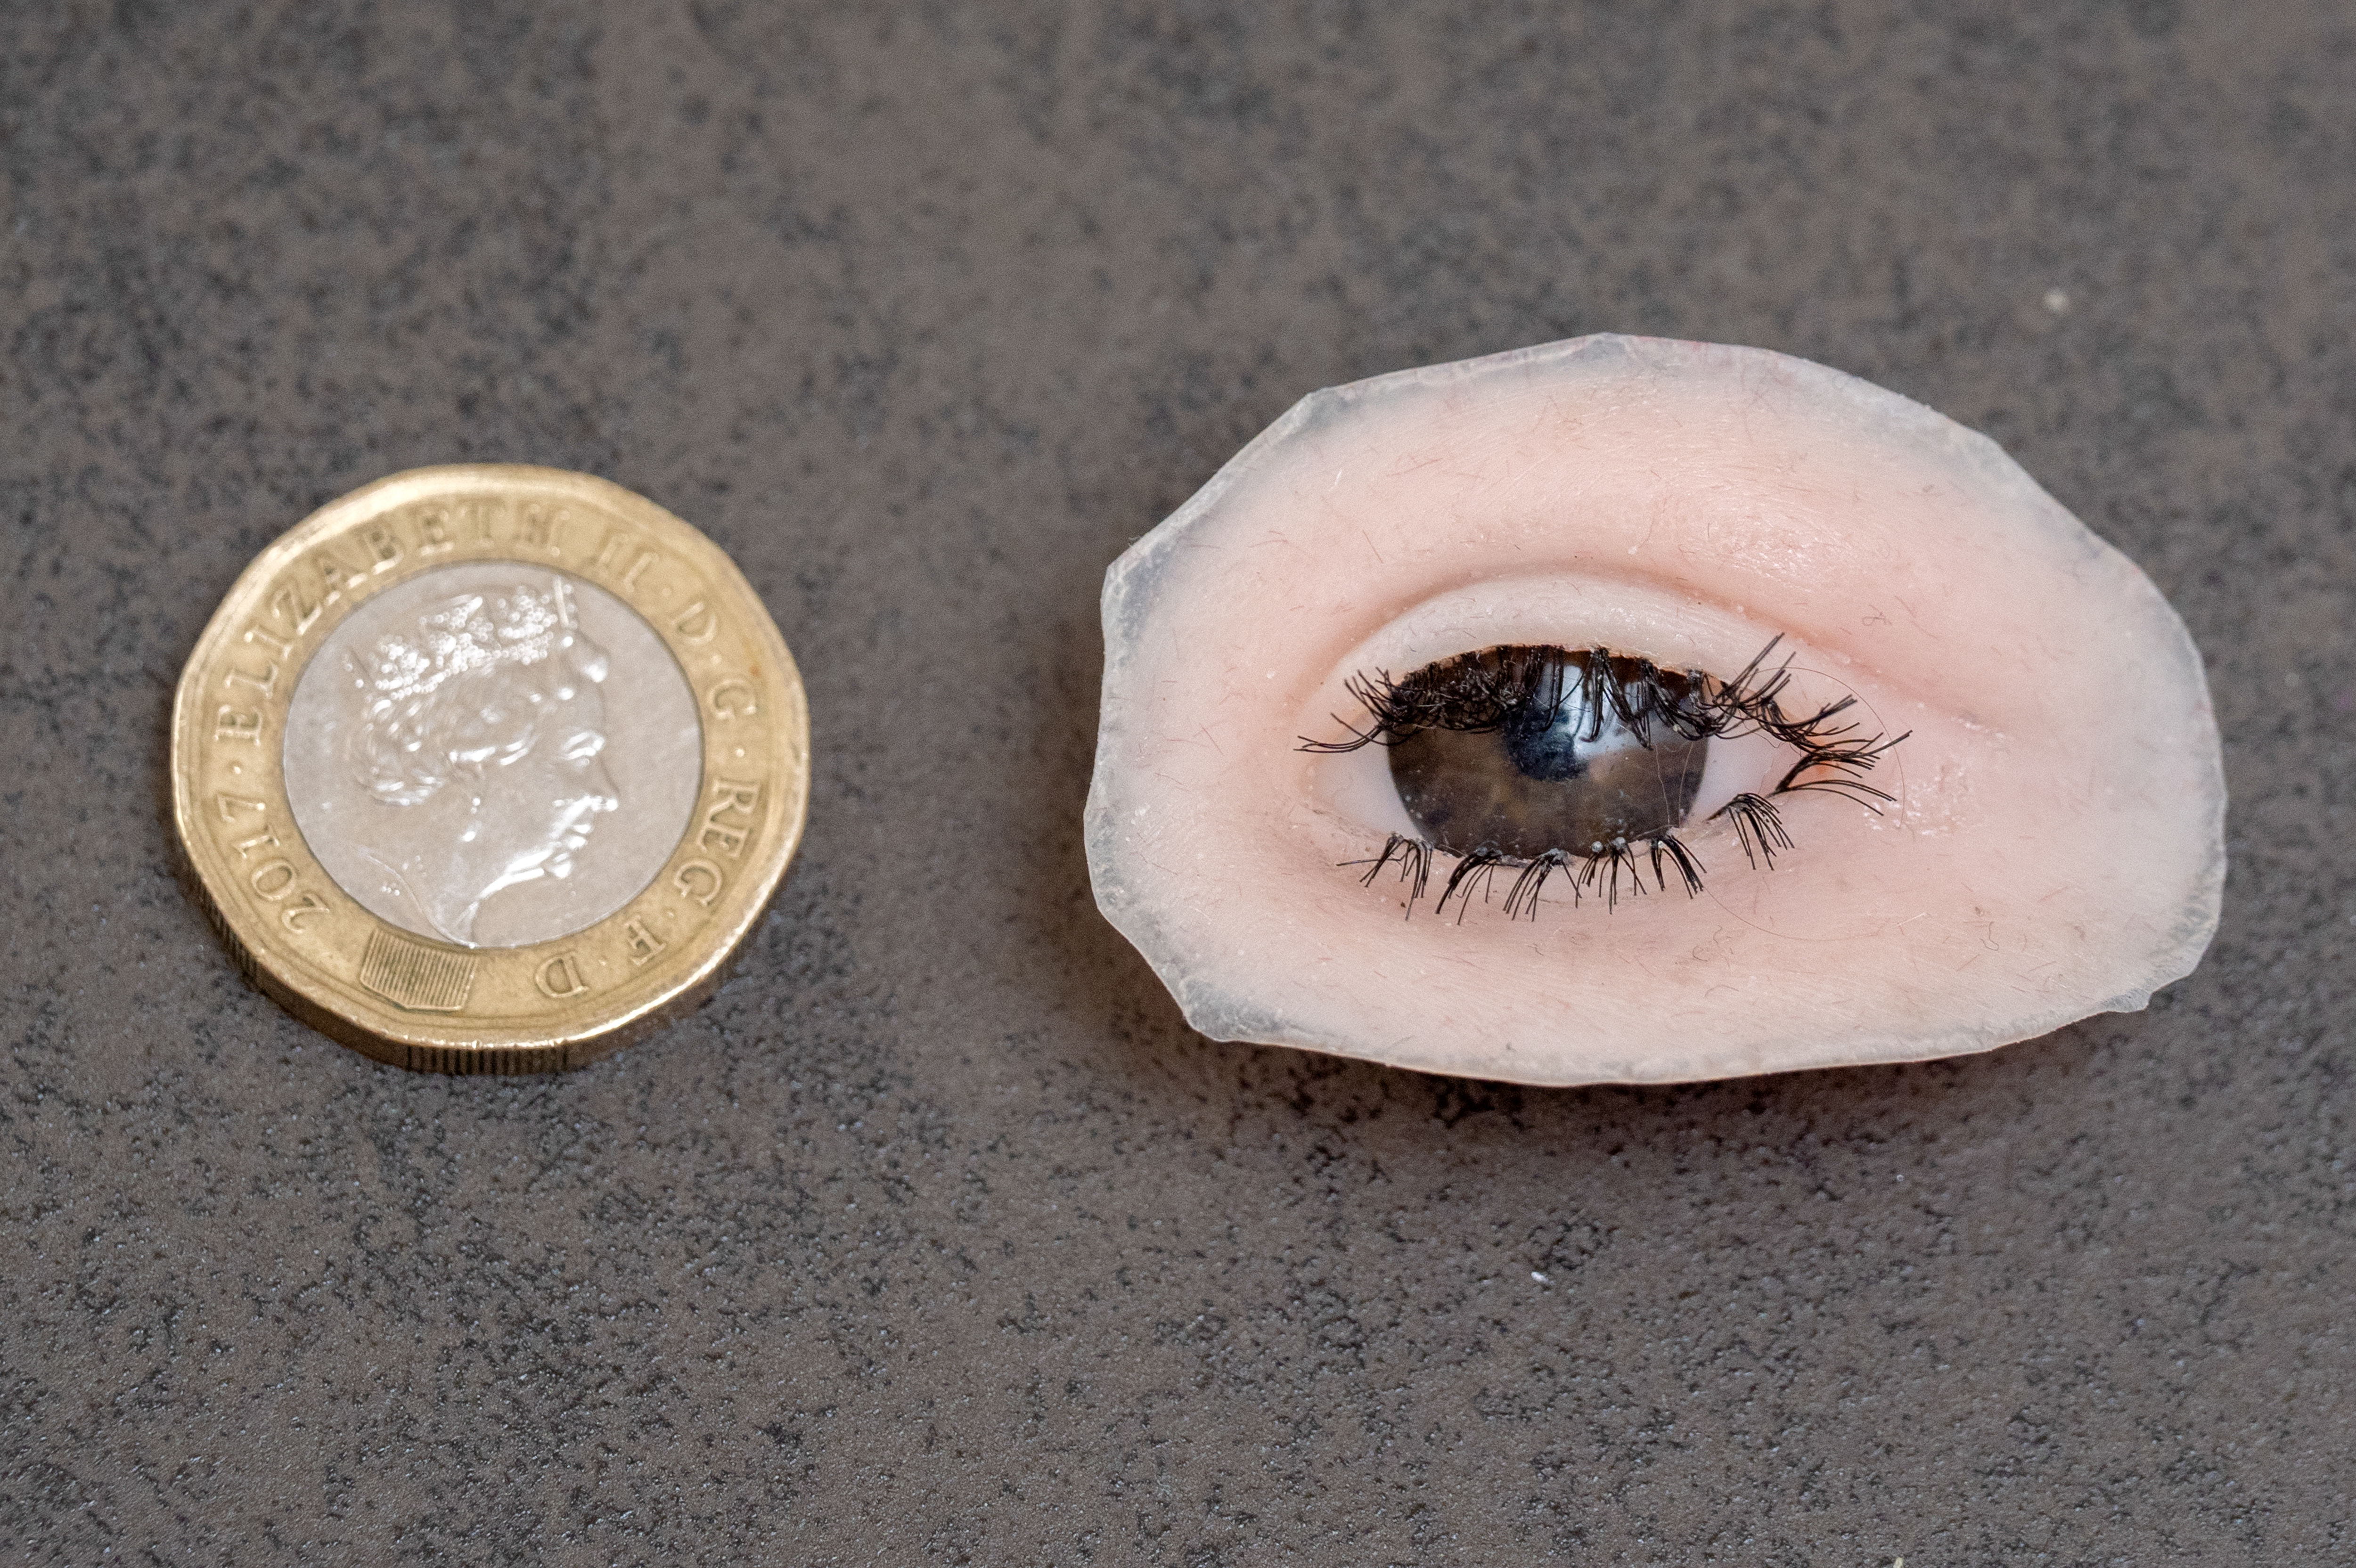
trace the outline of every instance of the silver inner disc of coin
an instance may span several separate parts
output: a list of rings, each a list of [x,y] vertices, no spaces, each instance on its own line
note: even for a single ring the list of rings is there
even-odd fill
[[[654,630],[619,598],[561,571],[520,563],[475,561],[427,571],[366,603],[334,630],[305,668],[290,704],[283,755],[294,823],[329,876],[371,913],[417,934],[475,947],[522,946],[578,932],[617,910],[650,883],[684,836],[701,785],[702,735],[696,703],[681,669]]]

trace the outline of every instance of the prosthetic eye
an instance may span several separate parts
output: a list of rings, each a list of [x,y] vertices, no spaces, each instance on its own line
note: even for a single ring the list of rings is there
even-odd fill
[[[1110,569],[1104,596],[1107,667],[1087,841],[1096,898],[1204,1033],[1527,1083],[1675,1081],[1984,1051],[2103,1010],[2132,1010],[2195,965],[2214,930],[2223,871],[2222,758],[2199,656],[2174,612],[2134,565],[2083,528],[1992,443],[1914,402],[1825,368],[1756,349],[1601,336],[1383,377],[1305,399]]]

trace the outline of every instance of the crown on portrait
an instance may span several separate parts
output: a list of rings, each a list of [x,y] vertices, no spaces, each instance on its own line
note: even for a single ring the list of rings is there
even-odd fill
[[[497,592],[458,594],[419,617],[411,628],[384,635],[359,655],[355,666],[362,685],[379,699],[397,700],[424,697],[456,677],[502,665],[529,666],[542,662],[558,650],[576,624],[569,585],[556,577],[544,591],[522,584]]]

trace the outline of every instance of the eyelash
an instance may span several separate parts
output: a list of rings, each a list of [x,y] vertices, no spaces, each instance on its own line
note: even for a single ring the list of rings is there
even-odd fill
[[[1499,646],[1436,662],[1397,682],[1383,671],[1350,676],[1344,688],[1365,706],[1371,722],[1362,729],[1333,716],[1352,738],[1339,742],[1300,738],[1301,752],[1333,755],[1397,743],[1419,731],[1494,731],[1541,707],[1551,715],[1575,697],[1591,716],[1587,740],[1597,738],[1605,710],[1647,748],[1655,725],[1686,739],[1738,739],[1762,732],[1802,753],[1767,794],[1744,792],[1709,816],[1729,818],[1749,864],[1773,869],[1775,853],[1794,847],[1772,797],[1811,792],[1830,793],[1877,813],[1895,797],[1862,779],[1880,759],[1912,734],[1860,736],[1858,724],[1835,722],[1858,701],[1847,696],[1800,719],[1787,714],[1780,702],[1791,681],[1791,656],[1770,667],[1778,635],[1730,682],[1698,670],[1672,674],[1642,658],[1613,655],[1605,647]],[[1600,854],[1555,848],[1527,859],[1479,848],[1460,857],[1434,907],[1440,912],[1457,897],[1461,922],[1476,880],[1486,902],[1491,881],[1501,869],[1517,873],[1504,900],[1506,915],[1536,917],[1540,892],[1554,871],[1569,877],[1575,905],[1597,891],[1614,908],[1623,869],[1637,894],[1644,893],[1638,849],[1616,841]],[[1429,884],[1435,845],[1393,832],[1373,860],[1343,863],[1368,868],[1361,880],[1368,886],[1394,862],[1408,885],[1408,914]],[[1702,867],[1673,832],[1654,837],[1647,851],[1657,890],[1666,891],[1665,863],[1674,865],[1690,898],[1702,891]],[[1818,768],[1833,771],[1828,778],[1805,777]]]

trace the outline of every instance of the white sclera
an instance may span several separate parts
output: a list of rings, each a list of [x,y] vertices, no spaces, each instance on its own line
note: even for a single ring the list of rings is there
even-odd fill
[[[1906,399],[1828,368],[1761,350],[1601,336],[1380,378],[1306,398],[1111,568],[1103,597],[1108,663],[1087,841],[1096,897],[1205,1033],[1526,1083],[1674,1081],[1958,1054],[2034,1036],[2098,1011],[2134,1009],[2195,965],[2215,928],[2223,874],[2222,758],[2200,658],[2179,620],[2138,569],[2078,523],[1991,442]],[[1730,677],[1779,634],[1797,676],[1785,706],[1795,711],[1853,694],[1869,730],[1913,733],[1872,779],[1900,798],[1879,816],[1829,795],[1783,798],[1794,847],[1771,870],[1749,867],[1724,823],[1682,835],[1708,868],[1705,894],[1622,898],[1612,912],[1551,896],[1534,923],[1476,901],[1461,924],[1342,866],[1374,855],[1405,818],[1375,752],[1321,757],[1297,748],[1364,720],[1344,681],[1505,643],[1598,646]],[[1706,792],[1756,786],[1786,752],[1714,760]]]

